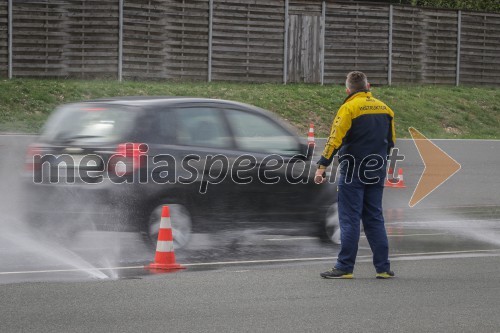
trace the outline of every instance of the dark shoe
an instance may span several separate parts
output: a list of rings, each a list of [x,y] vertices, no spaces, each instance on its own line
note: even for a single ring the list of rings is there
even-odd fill
[[[353,274],[352,272],[350,273],[334,268],[333,268],[329,270],[320,274],[321,277],[329,279],[351,279],[353,278]]]
[[[395,273],[393,271],[389,270],[390,271],[379,273],[377,273],[376,276],[377,279],[388,279],[393,278],[395,277]]]

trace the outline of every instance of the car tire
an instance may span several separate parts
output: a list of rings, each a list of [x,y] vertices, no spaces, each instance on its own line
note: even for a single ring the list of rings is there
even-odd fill
[[[192,220],[188,209],[184,206],[179,204],[159,204],[152,209],[149,215],[147,230],[149,239],[154,247],[156,246],[160,224],[163,205],[169,205],[172,228],[173,239],[174,245],[174,249],[180,249],[186,246],[190,241],[192,233]]]
[[[327,211],[324,218],[324,235],[325,239],[335,244],[340,244],[340,227],[339,222],[338,207],[337,203],[330,205]]]

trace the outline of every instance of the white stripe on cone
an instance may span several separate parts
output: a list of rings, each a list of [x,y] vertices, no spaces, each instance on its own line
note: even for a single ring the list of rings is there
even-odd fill
[[[308,142],[311,146],[311,144],[315,144],[314,132],[314,128],[312,124],[311,125],[309,129],[308,138]]]
[[[173,252],[174,250],[174,246],[173,241],[158,241],[157,244],[156,252]]]
[[[170,229],[172,228],[171,224],[171,220],[170,217],[161,217],[160,226],[161,229]]]

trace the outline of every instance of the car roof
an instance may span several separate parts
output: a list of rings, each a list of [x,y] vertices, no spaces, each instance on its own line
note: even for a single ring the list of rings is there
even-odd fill
[[[247,108],[258,109],[257,107],[238,102],[218,99],[191,97],[169,96],[125,96],[123,97],[115,97],[98,99],[86,101],[82,101],[81,103],[101,103],[119,105],[124,105],[142,107],[146,107],[162,105],[184,104],[195,103],[224,104],[243,107]]]
[[[296,134],[298,133],[296,129],[274,113],[256,106],[239,102],[219,99],[191,97],[169,96],[124,96],[120,97],[114,97],[91,100],[74,103],[71,104],[83,104],[92,103],[117,105],[121,105],[133,107],[137,107],[143,109],[153,109],[159,106],[168,106],[172,107],[185,104],[186,105],[199,103],[200,104],[211,104],[219,106],[230,106],[240,108],[264,115],[273,119],[291,132]]]

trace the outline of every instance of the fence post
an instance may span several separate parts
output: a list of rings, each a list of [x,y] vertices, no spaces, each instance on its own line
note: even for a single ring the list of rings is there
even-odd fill
[[[209,0],[209,17],[208,38],[208,69],[207,67],[208,75],[208,79],[207,77],[208,82],[212,82],[212,49],[213,29],[213,0]]]
[[[13,4],[12,0],[9,0],[8,3],[8,78],[11,79],[13,75],[13,21]]]
[[[388,47],[388,76],[387,74],[388,80],[388,85],[391,86],[392,84],[392,63],[393,43],[393,5],[391,4],[389,8],[389,26]]]
[[[321,37],[320,35],[321,41],[320,39],[321,47],[320,63],[321,77],[321,85],[324,85],[324,81],[325,61],[325,40],[326,20],[326,1],[322,1],[322,9],[321,30]]]
[[[461,57],[460,59],[461,45],[461,20],[461,10],[458,11],[457,26],[457,58],[456,63],[457,61],[456,68],[456,86],[459,86],[460,76],[460,65]]]
[[[288,13],[289,5],[289,0],[285,0],[285,14],[284,12],[285,18],[285,23],[284,44],[284,48],[283,79],[283,84],[285,84],[286,86],[287,81],[288,61],[288,33],[289,17]]]
[[[119,0],[119,34],[118,39],[119,37],[118,44],[118,81],[120,82],[122,81],[123,59],[123,14],[124,0]]]

